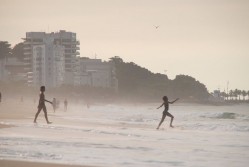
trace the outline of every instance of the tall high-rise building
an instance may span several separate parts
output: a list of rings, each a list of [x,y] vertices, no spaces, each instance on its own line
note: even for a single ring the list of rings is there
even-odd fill
[[[27,32],[24,41],[25,46],[24,48],[25,52],[24,53],[26,57],[26,66],[25,68],[28,74],[28,84],[36,86],[43,85],[51,87],[55,87],[62,84],[62,83],[67,84],[74,84],[74,79],[76,71],[75,67],[76,61],[76,56],[79,55],[79,42],[76,38],[76,33],[68,32],[62,30],[58,32],[47,33],[43,32]]]

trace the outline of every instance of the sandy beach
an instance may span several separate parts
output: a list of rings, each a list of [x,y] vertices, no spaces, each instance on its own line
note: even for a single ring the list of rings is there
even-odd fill
[[[15,127],[11,125],[10,125],[0,124],[0,129],[2,128],[6,128]]]
[[[60,164],[46,163],[34,162],[24,161],[8,160],[0,160],[0,163],[1,167],[94,167],[92,166],[86,166],[76,165],[64,164]]]
[[[60,164],[46,163],[34,162],[24,161],[8,160],[0,160],[0,163],[1,167],[94,167],[92,166],[88,166],[76,165],[64,164]]]
[[[181,166],[186,167],[198,166],[209,167],[230,166],[243,167],[247,166],[249,157],[247,153],[248,149],[249,131],[249,113],[247,105],[221,106],[208,106],[185,104],[170,105],[170,111],[175,117],[174,124],[176,128],[169,128],[169,118],[167,118],[159,130],[155,130],[161,118],[161,110],[157,110],[158,104],[134,105],[128,105],[100,104],[92,106],[88,109],[84,104],[70,102],[68,107],[68,111],[64,112],[62,106],[54,113],[51,105],[47,104],[48,117],[52,124],[47,125],[42,111],[37,120],[37,124],[33,123],[34,116],[37,110],[37,105],[28,100],[21,102],[14,99],[10,99],[0,104],[0,167],[6,167],[18,166],[22,167],[35,166],[41,167],[68,166],[92,166],[139,167],[137,166],[150,167]]]
[[[19,127],[15,125],[15,122],[20,122],[24,121],[30,123],[28,124],[33,124],[33,119],[35,114],[37,110],[37,104],[32,103],[32,100],[28,101],[20,102],[16,99],[11,99],[4,103],[2,102],[0,106],[0,129],[5,129],[6,132],[10,128],[17,127]],[[76,167],[92,167],[94,166],[82,165],[64,164],[58,163],[40,162],[29,160],[24,160],[26,159],[21,160],[5,159],[0,156],[0,166],[3,167],[56,167],[69,167],[67,166]],[[41,124],[42,121],[42,124],[46,125],[43,112],[41,112],[38,119]],[[49,115],[54,115],[51,105],[47,105],[47,110],[48,108]],[[1,150],[0,148],[0,152],[1,154]],[[57,123],[60,122],[59,120]],[[1,130],[0,133],[1,135]]]

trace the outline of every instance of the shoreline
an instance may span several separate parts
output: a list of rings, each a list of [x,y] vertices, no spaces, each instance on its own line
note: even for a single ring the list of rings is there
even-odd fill
[[[65,164],[54,163],[44,162],[36,162],[30,161],[14,160],[4,160],[0,159],[0,166],[3,167],[70,167],[68,166],[73,167],[95,167],[93,166],[85,165],[81,165]]]
[[[8,128],[15,127],[14,125],[8,125],[0,123],[0,129],[4,128]]]

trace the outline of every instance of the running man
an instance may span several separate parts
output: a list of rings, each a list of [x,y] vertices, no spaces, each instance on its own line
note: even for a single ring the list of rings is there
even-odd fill
[[[51,124],[53,122],[49,122],[48,119],[47,114],[47,110],[45,104],[45,102],[49,102],[49,103],[53,104],[52,102],[45,99],[45,95],[44,94],[45,90],[45,86],[41,86],[40,89],[41,93],[40,91],[40,97],[38,106],[38,110],[35,116],[34,123],[37,123],[36,120],[41,110],[43,110],[44,114],[45,114],[45,118],[47,122],[47,124]]]

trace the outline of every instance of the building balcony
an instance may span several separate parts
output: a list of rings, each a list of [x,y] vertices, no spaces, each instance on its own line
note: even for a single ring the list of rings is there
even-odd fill
[[[71,57],[72,53],[65,53],[66,56],[70,55]]]
[[[72,50],[74,48],[69,47],[67,48],[64,49],[66,50]]]
[[[27,50],[31,50],[31,47],[29,46],[25,46],[23,49],[26,51]]]
[[[28,52],[24,52],[24,55],[31,55],[33,53],[26,51]]]
[[[24,62],[23,66],[26,67],[30,68],[32,64],[29,62]]]
[[[42,42],[34,41],[25,41],[24,44],[27,45],[39,45],[43,44],[43,40]]]
[[[70,53],[73,55],[80,55],[80,52],[76,51],[75,53]]]
[[[80,42],[78,41],[62,41],[62,44],[71,44],[80,45]]]
[[[24,67],[24,70],[29,71],[31,71],[31,67]]]
[[[24,45],[29,45],[33,42],[30,41],[24,41]]]
[[[22,60],[29,61],[31,60],[31,57],[24,57],[24,59]]]

